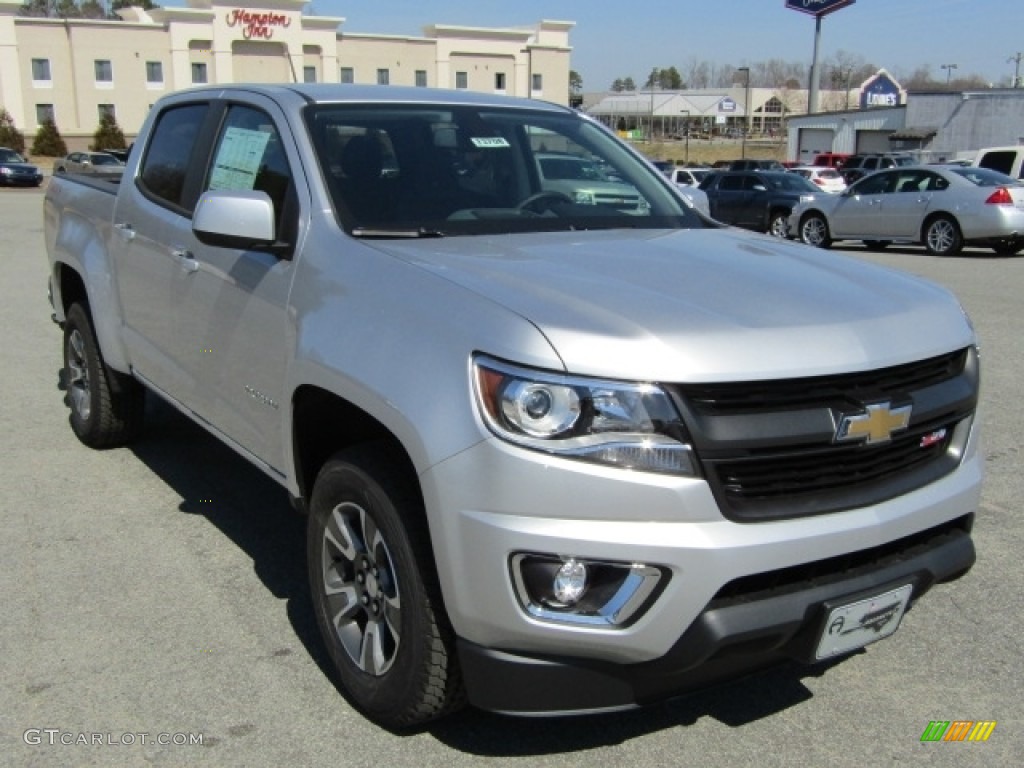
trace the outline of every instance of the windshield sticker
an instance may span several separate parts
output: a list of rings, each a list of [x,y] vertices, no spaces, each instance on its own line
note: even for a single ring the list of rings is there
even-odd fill
[[[265,150],[270,138],[270,133],[263,131],[245,129],[233,126],[227,128],[219,148],[212,172],[209,189],[253,190],[256,179]]]
[[[471,137],[470,141],[476,148],[506,148],[510,146],[509,142],[503,137]]]

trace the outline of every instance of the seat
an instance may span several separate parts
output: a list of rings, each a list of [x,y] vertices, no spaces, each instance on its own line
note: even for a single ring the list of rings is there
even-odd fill
[[[376,137],[364,134],[351,137],[344,146],[340,159],[340,165],[344,177],[341,181],[342,197],[346,206],[361,224],[365,224],[369,221],[381,221],[385,219],[388,205],[388,197],[383,176],[383,155],[380,142]]]

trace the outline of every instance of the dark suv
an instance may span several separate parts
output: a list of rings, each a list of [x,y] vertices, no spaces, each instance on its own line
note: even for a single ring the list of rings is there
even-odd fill
[[[895,167],[911,165],[916,164],[914,159],[911,155],[892,153],[884,153],[880,154],[858,154],[850,156],[843,164],[840,172],[848,185],[865,176],[875,171]]]
[[[787,237],[788,218],[794,206],[799,202],[810,200],[821,191],[801,176],[785,172],[769,171],[724,171],[709,174],[699,186],[707,195],[711,216],[720,222],[771,234],[780,237]]]

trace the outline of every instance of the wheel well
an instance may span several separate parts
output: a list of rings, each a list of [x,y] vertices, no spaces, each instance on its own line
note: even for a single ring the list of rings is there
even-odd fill
[[[87,302],[88,296],[83,279],[75,270],[68,266],[61,264],[59,272],[59,286],[60,300],[65,316],[68,309],[75,302]]]
[[[359,444],[375,442],[390,442],[396,447],[411,477],[415,478],[414,465],[397,437],[380,422],[358,407],[331,392],[312,386],[303,386],[298,389],[293,398],[293,450],[296,476],[301,500],[309,501],[317,475],[324,464],[337,451]]]
[[[927,227],[934,221],[939,218],[950,219],[959,231],[959,223],[956,217],[951,213],[944,211],[936,211],[929,214],[925,219],[922,226],[922,234]]]

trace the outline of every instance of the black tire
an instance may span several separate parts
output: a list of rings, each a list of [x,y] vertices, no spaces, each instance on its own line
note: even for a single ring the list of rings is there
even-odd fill
[[[798,234],[800,241],[806,244],[822,248],[829,248],[831,244],[831,239],[827,222],[822,214],[815,212],[804,215],[800,222]]]
[[[790,212],[783,210],[777,210],[770,213],[767,232],[771,235],[783,239],[788,239],[788,220]]]
[[[137,437],[143,425],[145,393],[141,385],[129,376],[110,369],[102,359],[87,304],[74,302],[67,312],[64,327],[63,357],[64,361],[63,382],[66,388],[66,402],[70,409],[70,424],[76,436],[86,445],[95,448],[108,448],[126,445]]]
[[[886,249],[890,245],[890,241],[882,240],[864,240],[864,244],[867,249],[873,251],[881,251]]]
[[[940,214],[926,221],[922,234],[922,239],[928,253],[939,256],[950,256],[958,254],[963,248],[963,239],[958,224],[951,216]]]
[[[390,729],[408,729],[461,708],[464,698],[453,635],[443,608],[420,497],[403,457],[383,443],[339,452],[324,465],[315,482],[307,531],[307,562],[314,609],[322,635],[344,691],[354,705],[375,722]]]

